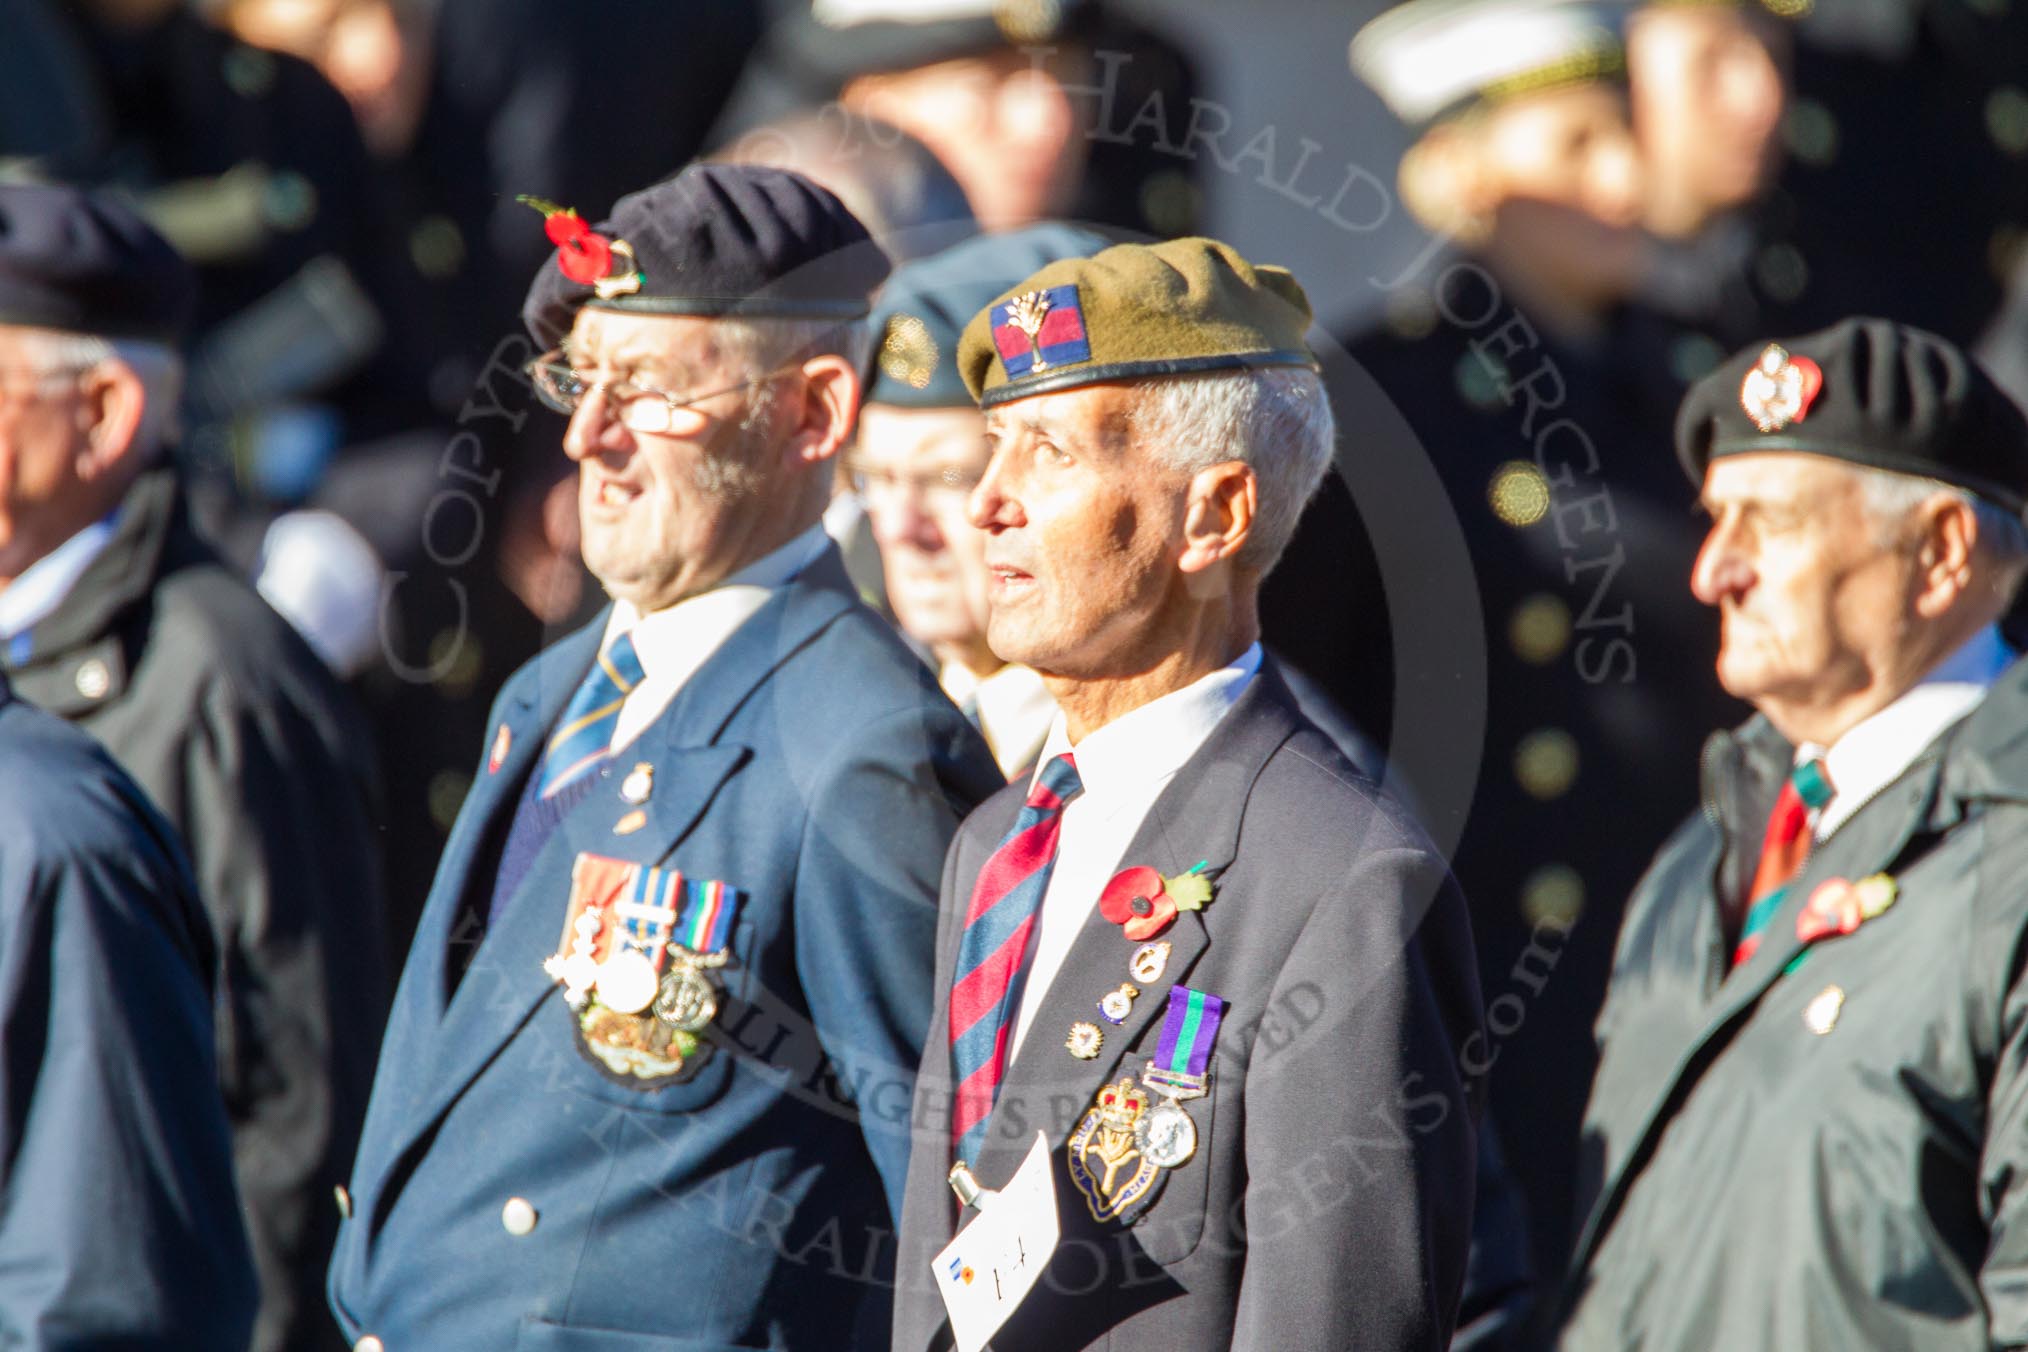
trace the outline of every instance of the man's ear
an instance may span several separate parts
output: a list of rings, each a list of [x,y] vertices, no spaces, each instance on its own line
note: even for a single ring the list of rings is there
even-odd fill
[[[86,421],[86,447],[77,460],[78,478],[89,483],[99,480],[125,466],[146,409],[147,389],[137,374],[124,362],[113,358],[95,365],[79,377],[82,416]]]
[[[1915,608],[1924,618],[1935,618],[1947,612],[1970,587],[1972,572],[1972,559],[1978,548],[1978,518],[1971,506],[1953,495],[1937,494],[1917,509],[1918,542]]]
[[[1252,534],[1258,510],[1258,481],[1252,468],[1241,461],[1225,461],[1197,472],[1190,482],[1186,499],[1183,549],[1178,566],[1186,573],[1202,572],[1221,562],[1231,563]]]
[[[795,462],[812,465],[832,457],[848,444],[853,434],[861,393],[859,372],[841,356],[826,353],[804,362],[800,368],[803,379],[801,409],[783,452]]]

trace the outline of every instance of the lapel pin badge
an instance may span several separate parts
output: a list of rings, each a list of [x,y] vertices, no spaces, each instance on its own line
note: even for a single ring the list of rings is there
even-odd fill
[[[1098,1002],[1098,1008],[1103,1018],[1109,1023],[1118,1026],[1129,1016],[1134,1001],[1140,993],[1139,988],[1130,983],[1122,983],[1119,987],[1106,993]]]
[[[1845,991],[1836,984],[1827,987],[1809,1002],[1803,1015],[1806,1027],[1815,1035],[1821,1037],[1829,1034],[1837,1024],[1845,998]]]
[[[1080,1021],[1072,1024],[1065,1045],[1072,1055],[1081,1060],[1090,1060],[1096,1058],[1102,1046],[1103,1034],[1096,1024],[1086,1021]]]
[[[636,809],[622,816],[616,823],[613,829],[614,835],[628,835],[640,830],[646,824],[647,818],[644,811]]]
[[[509,753],[512,739],[511,732],[507,724],[503,722],[498,728],[492,744],[488,759],[488,773],[497,773]]]
[[[654,768],[652,764],[644,762],[636,764],[624,778],[620,787],[620,796],[627,804],[638,805],[645,803],[652,793]]]

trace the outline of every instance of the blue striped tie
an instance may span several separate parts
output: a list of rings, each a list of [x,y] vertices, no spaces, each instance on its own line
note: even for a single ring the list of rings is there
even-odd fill
[[[592,770],[609,755],[612,734],[626,696],[640,683],[644,674],[630,635],[623,632],[601,653],[574,694],[546,750],[541,771],[539,796],[548,799]]]

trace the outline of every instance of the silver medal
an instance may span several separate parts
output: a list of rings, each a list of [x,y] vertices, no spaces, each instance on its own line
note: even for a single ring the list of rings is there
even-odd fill
[[[1175,1168],[1186,1162],[1195,1152],[1197,1140],[1194,1121],[1175,1099],[1166,1098],[1146,1113],[1135,1125],[1135,1142],[1145,1159],[1161,1168]]]
[[[660,991],[653,1004],[654,1015],[664,1023],[681,1032],[698,1033],[711,1022],[717,1011],[716,991],[711,981],[689,964],[679,964],[671,967],[662,977]]]

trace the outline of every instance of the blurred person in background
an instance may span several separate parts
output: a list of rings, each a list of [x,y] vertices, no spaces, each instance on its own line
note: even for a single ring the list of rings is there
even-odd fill
[[[1691,380],[1757,332],[1819,328],[1854,310],[1888,314],[1968,344],[1993,320],[2028,236],[2028,101],[2020,77],[2028,65],[2028,11],[1966,0],[1899,0],[1816,6],[1784,0],[1653,0],[1630,6],[1627,34],[1634,117],[1645,169],[1645,221],[1665,242],[1647,293],[1655,304],[1690,327],[1674,363]]]
[[[1098,122],[1102,115],[1121,122],[1150,102],[1181,111],[1198,84],[1193,62],[1171,39],[1096,0],[932,0],[819,0],[776,20],[732,99],[720,131],[727,138],[790,111],[828,104],[900,129],[929,147],[956,178],[983,230],[1001,231],[1060,217],[1162,237],[1190,232],[1199,217],[1194,160],[1114,134]]]
[[[216,1014],[219,1078],[234,1136],[234,1158],[263,1298],[254,1347],[304,1349],[334,1342],[317,1290],[338,1218],[330,1202],[357,1140],[386,993],[370,744],[358,713],[323,663],[194,530],[171,454],[180,366],[174,346],[193,296],[191,273],[161,238],[110,197],[68,188],[0,185],[0,366],[27,376],[1,418],[0,662],[19,696],[91,731],[151,796],[186,841],[219,957]]]
[[[1007,234],[985,236],[897,270],[881,290],[868,324],[873,341],[865,400],[846,466],[869,519],[885,574],[885,594],[900,630],[927,655],[944,691],[984,736],[1004,775],[1011,780],[1031,771],[1057,708],[1037,672],[996,657],[986,640],[988,582],[984,534],[967,517],[967,503],[984,472],[987,459],[984,419],[957,370],[957,340],[967,322],[989,301],[1052,260],[1088,256],[1107,246],[1103,236],[1065,225],[1045,224]]]
[[[1751,344],[1690,390],[1676,425],[1676,450],[1711,522],[1689,589],[1722,617],[1716,674],[1758,712],[1735,730],[1714,733],[1701,758],[1704,802],[1668,838],[1629,905],[1597,1034],[1602,1054],[1584,1125],[1586,1222],[1571,1274],[1561,1346],[1571,1350],[1743,1348],[1985,1349],[2028,1345],[2028,1137],[2020,1128],[2028,1018],[2028,906],[2020,882],[2028,857],[2027,673],[1996,627],[2028,569],[2028,422],[1955,343],[1890,321],[1857,318],[1800,338]]]
[[[0,1135],[0,1343],[29,1352],[118,1348],[141,1352],[246,1348],[258,1294],[233,1182],[229,1129],[217,1091],[211,1008],[217,954],[180,842],[140,789],[90,738],[19,700],[0,675],[0,994],[0,1080],[7,1088]],[[0,373],[0,417],[27,373],[8,363]]]
[[[1492,1078],[1491,1108],[1508,1140],[1528,1143],[1510,1160],[1527,1202],[1536,1274],[1559,1272],[1568,1240],[1576,1133],[1590,1070],[1582,1050],[1607,972],[1617,910],[1660,836],[1694,799],[1693,757],[1702,731],[1732,716],[1709,674],[1678,669],[1674,655],[1705,637],[1711,621],[1681,590],[1697,541],[1665,437],[1677,390],[1664,359],[1666,327],[1632,305],[1647,264],[1639,174],[1613,6],[1536,0],[1425,0],[1388,11],[1353,40],[1352,63],[1414,135],[1399,172],[1400,197],[1438,238],[1400,276],[1386,277],[1383,321],[1343,344],[1351,360],[1324,362],[1344,433],[1344,489],[1319,495],[1262,601],[1265,637],[1321,678],[1357,724],[1389,742],[1389,766],[1432,811],[1469,905],[1497,1037],[1474,1049],[1473,1073]],[[1450,742],[1407,737],[1399,721],[1439,707]],[[1454,530],[1456,562],[1439,569],[1436,545]]]

